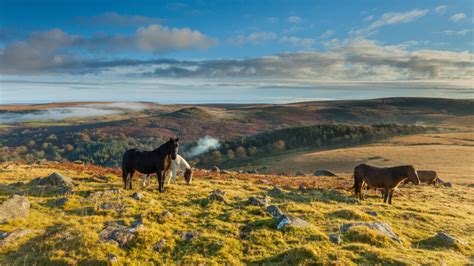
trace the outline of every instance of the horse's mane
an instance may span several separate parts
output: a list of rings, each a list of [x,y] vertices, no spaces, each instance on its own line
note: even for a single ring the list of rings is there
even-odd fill
[[[153,153],[158,154],[166,154],[166,149],[171,141],[172,140],[169,140],[157,148],[152,151]]]

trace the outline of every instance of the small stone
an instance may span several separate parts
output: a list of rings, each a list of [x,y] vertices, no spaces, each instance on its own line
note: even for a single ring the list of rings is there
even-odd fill
[[[211,195],[208,196],[208,200],[213,201],[225,202],[225,198],[223,197],[227,194],[226,193],[219,189],[217,189],[213,191],[212,190]]]
[[[438,232],[435,236],[435,238],[437,238],[445,242],[449,245],[453,245],[458,244],[465,246],[467,245],[467,243],[446,233],[444,232]]]
[[[167,243],[166,239],[162,239],[158,242],[153,244],[152,247],[154,252],[159,253],[163,248],[166,244]]]
[[[223,174],[233,174],[229,171],[225,170],[221,170],[220,173]]]
[[[183,234],[182,239],[185,241],[189,241],[193,239],[199,235],[199,233],[197,232],[187,232]]]
[[[316,176],[337,176],[336,174],[328,170],[320,169],[317,170],[316,169],[313,175]]]
[[[17,219],[24,218],[28,217],[30,209],[30,202],[26,197],[17,195],[13,195],[12,197],[3,202],[0,206],[0,223],[5,223]]]
[[[373,211],[366,211],[365,213],[371,216],[376,217],[378,216],[377,212]]]
[[[136,200],[140,201],[144,199],[144,195],[143,194],[139,192],[135,192],[134,194],[133,192],[132,198],[134,198]]]
[[[56,172],[53,173],[47,177],[43,178],[36,178],[31,181],[32,184],[40,185],[61,186],[65,187],[70,188],[74,186],[74,183],[72,179],[66,176],[64,176]]]
[[[299,218],[287,215],[281,215],[277,220],[277,229],[281,229],[286,226],[289,225],[296,227],[307,227],[311,225],[307,222]]]
[[[453,187],[453,184],[450,182],[446,182],[442,183],[444,185],[442,186],[449,187]]]
[[[189,217],[187,216],[192,216],[192,214],[193,213],[189,212],[183,211],[185,212],[181,212],[180,215],[182,216]]]
[[[56,199],[55,206],[60,207],[64,207],[67,203],[68,201],[69,203],[69,199],[67,198],[61,198],[57,200]]]
[[[280,209],[276,206],[275,205],[271,205],[267,207],[267,210],[274,218],[282,216],[283,214]]]
[[[303,171],[299,170],[295,172],[295,176],[306,176],[306,175]]]
[[[211,169],[212,172],[220,172],[220,169],[216,166],[214,165]]]
[[[333,243],[339,245],[343,243],[341,242],[343,242],[341,237],[340,234],[329,234],[328,237],[329,235],[329,240]]]
[[[30,233],[30,230],[26,229],[15,229],[15,230],[9,233],[5,233],[1,234],[0,241],[0,247],[12,244],[16,242],[21,238],[25,236]]]
[[[108,254],[107,257],[108,261],[113,264],[118,262],[118,257],[114,254]]]
[[[267,207],[270,200],[268,197],[266,197],[262,200],[255,197],[249,197],[248,202],[251,205],[263,207]]]
[[[165,222],[173,218],[173,216],[171,212],[167,210],[166,210],[161,213],[160,212],[159,218],[158,218],[160,222]]]
[[[395,234],[391,228],[388,223],[382,222],[374,222],[370,223],[366,222],[360,222],[356,223],[351,223],[343,224],[340,228],[341,233],[346,233],[351,227],[356,226],[364,226],[379,232],[390,238],[395,241],[401,243],[401,241],[399,237]]]
[[[252,169],[247,171],[246,172],[246,173],[251,174],[258,174],[258,173],[257,169]]]

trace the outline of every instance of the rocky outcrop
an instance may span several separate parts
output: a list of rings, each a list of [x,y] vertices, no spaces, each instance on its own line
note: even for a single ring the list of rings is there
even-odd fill
[[[332,176],[336,177],[338,176],[334,173],[328,170],[320,169],[316,170],[315,171],[313,174],[315,176]]]
[[[18,219],[28,217],[31,205],[29,201],[26,197],[17,195],[13,195],[13,196],[3,202],[0,206],[0,223],[4,223]]]
[[[391,239],[395,241],[400,243],[401,241],[399,237],[395,234],[391,228],[388,223],[382,222],[360,222],[356,223],[351,223],[343,224],[340,228],[340,232],[344,233],[348,232],[351,227],[358,226],[363,226],[379,232]]]

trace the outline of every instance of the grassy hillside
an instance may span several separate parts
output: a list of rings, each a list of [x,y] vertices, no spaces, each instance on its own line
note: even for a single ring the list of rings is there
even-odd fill
[[[85,264],[104,265],[112,261],[134,265],[153,263],[169,265],[176,264],[316,264],[344,265],[367,264],[402,265],[431,264],[461,265],[471,263],[474,255],[474,211],[474,188],[459,184],[454,176],[447,179],[455,184],[453,188],[407,185],[395,197],[393,206],[382,204],[380,196],[373,194],[359,205],[344,188],[351,185],[351,178],[316,177],[266,176],[234,174],[220,174],[198,170],[192,185],[185,185],[182,179],[175,185],[166,186],[166,192],[160,195],[156,190],[156,180],[150,188],[140,189],[136,177],[135,190],[104,193],[99,192],[121,189],[122,184],[116,169],[68,164],[49,164],[40,165],[0,164],[0,203],[13,193],[27,195],[32,205],[28,218],[0,225],[0,232],[10,232],[16,229],[30,229],[28,233],[12,243],[0,246],[0,265],[65,264]],[[270,196],[270,203],[279,207],[283,212],[307,221],[310,225],[302,228],[290,226],[280,230],[265,208],[247,204],[248,197],[268,195],[275,184],[283,190],[281,195]],[[55,171],[72,178],[77,185],[67,197],[69,201],[61,208],[55,202],[63,197],[46,188],[27,184],[34,178],[47,176]],[[109,222],[118,222],[131,229],[137,221],[142,221],[128,245],[122,248],[110,243],[100,243],[100,235]],[[401,240],[401,244],[371,229],[356,227],[341,235],[342,243],[338,245],[328,240],[328,234],[337,233],[343,223],[386,221]],[[430,239],[440,230],[469,243],[465,246],[458,245],[446,246]],[[207,199],[216,188],[226,192],[223,202]],[[134,191],[141,191],[145,197],[137,201],[131,197]],[[182,239],[185,232],[195,232],[194,238],[188,241]],[[21,186],[8,185],[19,181],[26,182]],[[376,217],[369,215],[368,211],[376,212]],[[298,189],[303,184],[305,189]]]

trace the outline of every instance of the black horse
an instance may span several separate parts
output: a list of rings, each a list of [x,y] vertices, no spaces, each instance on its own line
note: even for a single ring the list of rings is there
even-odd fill
[[[171,161],[176,159],[179,145],[179,138],[169,138],[171,139],[153,151],[140,151],[136,149],[131,149],[126,151],[123,156],[122,167],[122,175],[124,183],[124,189],[127,189],[127,183],[129,189],[132,189],[132,181],[135,171],[145,174],[149,174],[156,173],[157,175],[160,193],[164,191],[164,178],[171,165]]]

